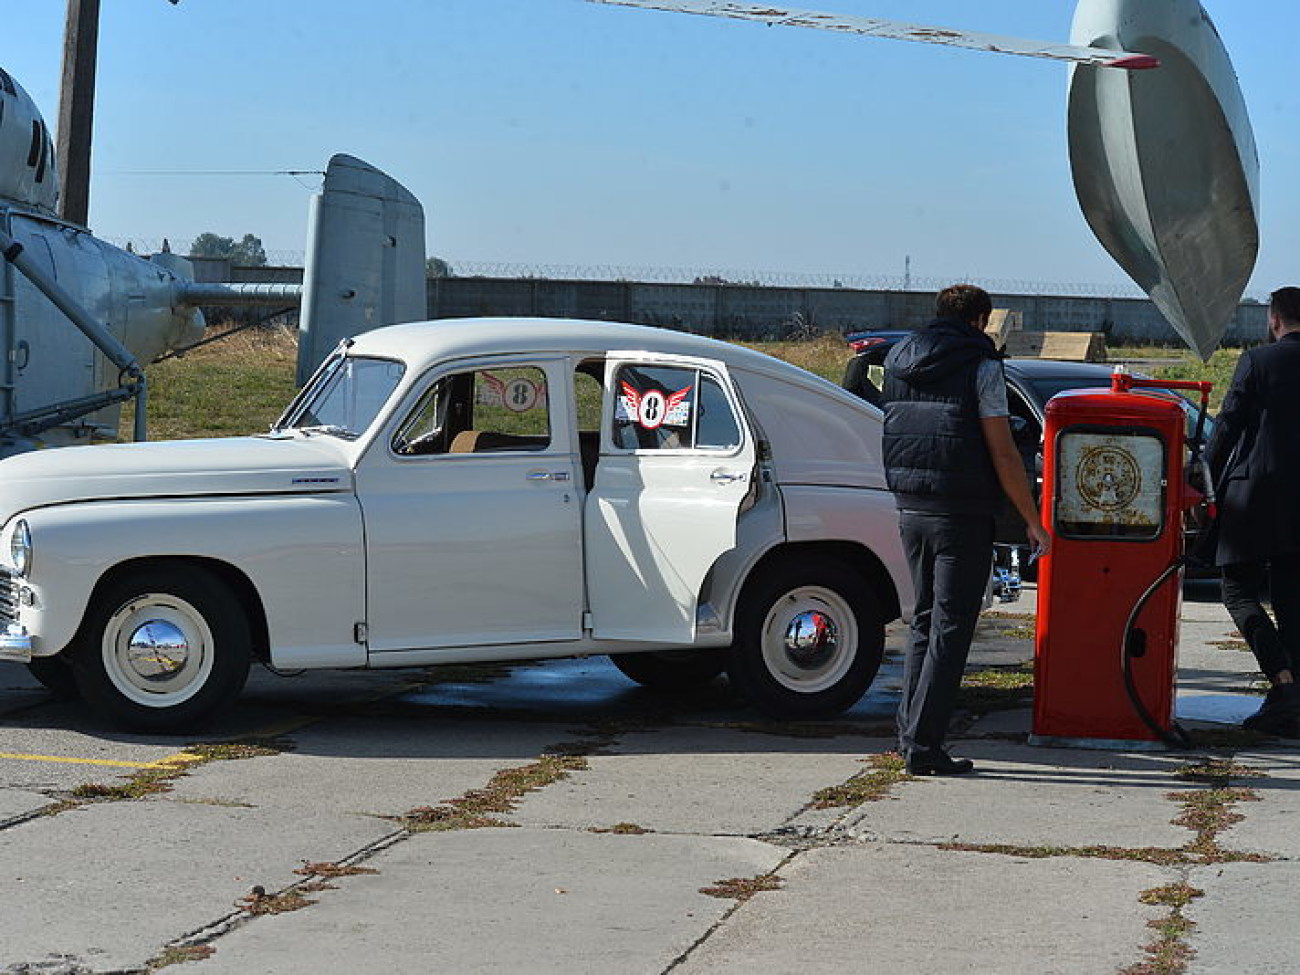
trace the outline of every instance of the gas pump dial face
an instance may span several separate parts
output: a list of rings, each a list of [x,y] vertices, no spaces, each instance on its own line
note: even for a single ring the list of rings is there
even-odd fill
[[[1057,439],[1058,454],[1055,517],[1058,531],[1066,535],[1139,539],[1156,537],[1161,530],[1164,510],[1164,444],[1160,437],[1145,433],[1102,432],[1095,430],[1066,430]]]
[[[1101,445],[1084,449],[1076,474],[1079,491],[1086,503],[1097,508],[1114,511],[1130,506],[1142,487],[1142,474],[1133,455],[1121,446]]]

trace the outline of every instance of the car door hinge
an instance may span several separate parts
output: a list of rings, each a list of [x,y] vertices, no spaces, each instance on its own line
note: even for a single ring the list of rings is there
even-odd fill
[[[368,628],[366,622],[356,622],[354,625],[354,634],[353,638],[355,643],[365,645],[368,639]]]
[[[591,612],[585,612],[582,614],[581,625],[583,632],[590,632],[593,628],[593,620]]]

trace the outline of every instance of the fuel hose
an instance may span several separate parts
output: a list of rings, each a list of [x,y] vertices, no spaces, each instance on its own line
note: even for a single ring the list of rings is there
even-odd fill
[[[1142,701],[1133,676],[1131,638],[1136,631],[1136,621],[1150,598],[1171,578],[1177,578],[1179,572],[1190,560],[1185,554],[1172,562],[1151,584],[1136,602],[1126,621],[1120,647],[1122,671],[1126,693],[1138,717],[1162,742],[1174,749],[1189,750],[1194,746],[1188,733],[1171,716],[1171,727],[1167,729],[1161,727]]]

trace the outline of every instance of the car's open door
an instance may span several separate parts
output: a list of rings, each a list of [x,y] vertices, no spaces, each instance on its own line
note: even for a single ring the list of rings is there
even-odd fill
[[[737,517],[751,487],[756,455],[754,439],[724,365],[714,360],[646,353],[614,353],[606,360],[600,454],[594,485],[585,505],[586,582],[594,638],[685,644],[694,641],[698,593],[707,572],[720,555],[735,546]]]

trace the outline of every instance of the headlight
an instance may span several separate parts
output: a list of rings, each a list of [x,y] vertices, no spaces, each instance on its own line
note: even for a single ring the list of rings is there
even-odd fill
[[[32,549],[31,538],[29,527],[25,520],[20,519],[14,526],[10,536],[10,558],[11,564],[19,576],[25,577],[30,567]]]

